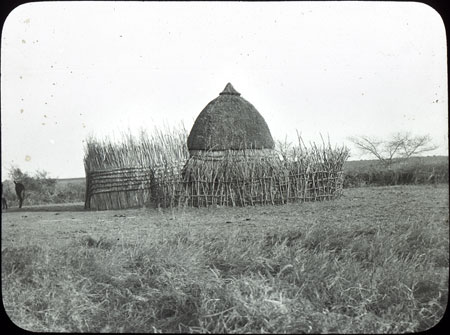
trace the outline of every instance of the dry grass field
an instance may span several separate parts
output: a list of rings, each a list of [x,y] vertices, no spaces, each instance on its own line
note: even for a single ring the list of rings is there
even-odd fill
[[[438,185],[373,187],[346,189],[339,200],[263,207],[182,209],[175,210],[150,208],[110,211],[84,211],[82,203],[10,209],[2,214],[2,297],[5,310],[11,320],[19,327],[34,331],[106,332],[321,333],[384,333],[415,332],[433,327],[442,317],[447,305],[449,260],[449,184]]]

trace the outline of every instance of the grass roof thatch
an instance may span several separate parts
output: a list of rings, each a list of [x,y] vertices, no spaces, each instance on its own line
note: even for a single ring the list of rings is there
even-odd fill
[[[221,94],[208,104],[198,116],[193,126],[187,141],[189,150],[209,150],[216,151],[249,149],[274,149],[274,142],[267,124],[264,119],[252,104],[242,98],[229,82]]]

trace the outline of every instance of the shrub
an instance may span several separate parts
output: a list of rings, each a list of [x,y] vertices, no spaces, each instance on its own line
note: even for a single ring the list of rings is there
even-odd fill
[[[404,185],[407,184],[425,184],[448,183],[448,170],[449,166],[447,157],[414,157],[396,164],[389,168],[385,167],[378,162],[368,161],[364,163],[360,162],[347,162],[344,168],[344,188],[374,185],[372,186]]]

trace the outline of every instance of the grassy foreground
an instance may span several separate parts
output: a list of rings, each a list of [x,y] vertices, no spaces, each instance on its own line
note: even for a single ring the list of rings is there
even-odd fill
[[[323,333],[327,332],[354,333],[388,333],[413,332],[427,329],[439,322],[447,305],[449,252],[448,229],[448,184],[436,186],[404,186],[348,189],[342,198],[335,201],[277,206],[237,208],[195,209],[173,211],[152,209],[99,212],[20,212],[2,213],[2,291],[5,310],[12,321],[24,329],[38,331],[104,332]]]

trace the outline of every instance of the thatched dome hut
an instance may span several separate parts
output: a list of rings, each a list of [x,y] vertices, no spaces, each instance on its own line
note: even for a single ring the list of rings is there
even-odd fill
[[[220,152],[234,150],[253,149],[267,151],[272,151],[274,148],[274,142],[267,124],[261,115],[252,104],[240,96],[240,95],[229,82],[219,96],[207,104],[197,118],[188,137],[187,144],[191,156],[208,152]]]
[[[274,150],[274,142],[266,122],[253,105],[240,96],[229,82],[223,91],[203,109],[197,118],[188,137],[187,144],[190,156],[183,168],[182,176],[185,187],[182,194],[189,194],[189,202],[194,206],[201,206],[213,204],[223,205],[252,203],[259,195],[245,193],[243,187],[251,187],[253,193],[258,192],[259,186],[255,186],[255,182],[263,185],[264,181],[260,183],[261,178],[268,178],[281,168],[280,161]]]

